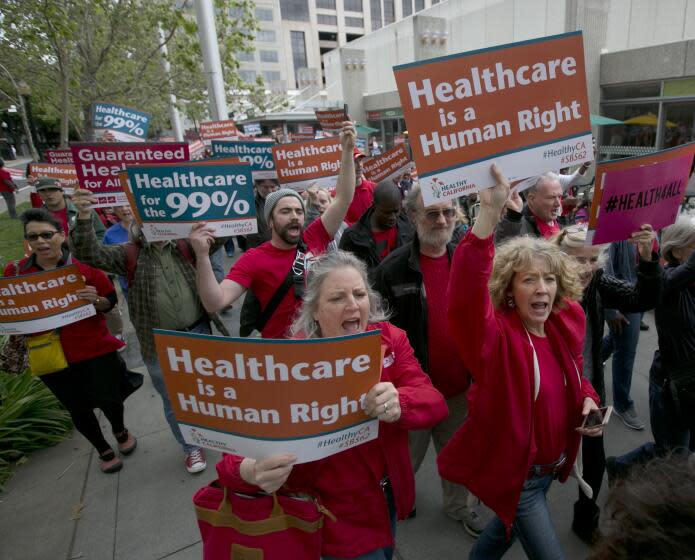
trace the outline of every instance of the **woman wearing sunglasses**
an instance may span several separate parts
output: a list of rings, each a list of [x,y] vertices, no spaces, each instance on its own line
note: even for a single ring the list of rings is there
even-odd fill
[[[652,252],[655,234],[650,225],[643,225],[640,230],[632,234],[632,242],[636,244],[639,253],[638,280],[635,286],[604,273],[601,260],[602,247],[597,245],[586,245],[587,225],[568,226],[552,239],[563,252],[572,257],[581,266],[580,279],[583,289],[581,304],[586,314],[586,334],[583,352],[583,374],[591,383],[601,398],[601,402],[605,402],[604,370],[601,349],[605,315],[604,308],[618,309],[621,313],[635,313],[654,308],[657,302],[661,280],[661,271],[657,254]],[[592,488],[592,498],[580,490],[578,500],[574,505],[573,531],[586,542],[591,543],[597,535],[599,512],[596,500],[601,487],[605,465],[605,452],[602,437],[583,437],[582,442],[583,478]]]
[[[100,408],[110,423],[120,454],[127,455],[135,450],[137,442],[134,436],[125,428],[123,400],[121,393],[121,386],[125,365],[116,351],[124,345],[107,330],[104,314],[114,306],[117,300],[114,287],[103,272],[73,259],[65,244],[65,236],[61,222],[44,209],[31,209],[24,212],[20,217],[24,230],[24,236],[31,249],[31,255],[23,260],[9,263],[4,272],[4,276],[16,276],[48,270],[71,264],[76,265],[85,279],[85,288],[76,291],[76,295],[94,305],[97,314],[59,328],[60,342],[68,365],[66,369],[43,375],[39,377],[49,388],[68,411],[76,428],[96,449],[99,454],[101,471],[108,474],[122,469],[123,463],[103,435],[93,409]]]

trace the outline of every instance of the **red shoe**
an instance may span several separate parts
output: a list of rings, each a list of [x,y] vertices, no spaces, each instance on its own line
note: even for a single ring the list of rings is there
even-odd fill
[[[192,474],[196,473],[201,472],[206,469],[207,464],[205,458],[204,454],[202,449],[197,449],[185,455],[185,465],[188,472]]]
[[[123,465],[122,461],[118,458],[113,450],[110,449],[104,453],[99,455],[100,461],[100,468],[103,473],[114,473],[119,471],[122,469]]]
[[[137,439],[127,430],[123,430],[125,431],[116,437],[119,451],[122,455],[129,455],[136,449],[137,445]]]

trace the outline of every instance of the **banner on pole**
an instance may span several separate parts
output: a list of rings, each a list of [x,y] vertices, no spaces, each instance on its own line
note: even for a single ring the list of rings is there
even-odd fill
[[[294,453],[300,463],[317,460],[377,438],[378,420],[367,417],[363,410],[366,393],[380,380],[382,355],[380,330],[351,336],[329,339],[274,340],[229,338],[154,329],[154,336],[158,354],[172,408],[187,443],[229,453],[256,458],[281,453]]]
[[[272,147],[272,151],[279,182],[284,186],[300,191],[313,186],[331,188],[335,186],[340,167],[342,152],[340,138],[335,137],[298,143],[276,145]]]
[[[275,144],[270,140],[262,142],[260,141],[220,141],[212,140],[212,153],[214,158],[220,158],[237,157],[251,167],[253,180],[265,179],[273,179],[277,178],[272,152],[272,149]]]
[[[320,125],[322,130],[334,134],[338,134],[341,132],[343,123],[349,119],[344,108],[335,108],[337,109],[320,110],[316,110],[315,113],[317,119]]]
[[[136,142],[145,142],[151,118],[151,114],[116,104],[97,102],[92,105],[92,121],[97,139],[103,141]]]
[[[131,206],[146,238],[149,242],[187,238],[194,223],[204,221],[214,225],[217,237],[257,233],[256,209],[253,191],[253,184],[250,167],[236,159],[230,160],[211,160],[181,164],[145,165],[129,166],[120,178],[126,185]]]
[[[30,334],[55,329],[95,315],[96,311],[93,304],[77,297],[76,290],[85,288],[84,278],[75,264],[25,275],[0,278],[0,334]]]
[[[127,205],[128,201],[118,174],[125,171],[127,165],[156,163],[171,163],[189,161],[188,145],[184,143],[77,143],[70,145],[79,182],[81,188],[90,190],[98,201],[93,207],[121,206]]]
[[[415,162],[417,167],[425,205],[459,197],[493,185],[490,165],[495,161],[510,181],[593,160],[590,119],[584,63],[584,54],[581,31],[558,35],[396,66],[394,72]]]

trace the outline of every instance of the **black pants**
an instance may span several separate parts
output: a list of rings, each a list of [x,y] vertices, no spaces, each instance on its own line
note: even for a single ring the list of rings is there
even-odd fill
[[[605,453],[603,436],[597,437],[592,437],[582,436],[582,448],[583,478],[593,490],[593,497],[590,499],[579,489],[579,502],[588,506],[592,502],[595,504],[602,485],[604,470],[605,472]]]

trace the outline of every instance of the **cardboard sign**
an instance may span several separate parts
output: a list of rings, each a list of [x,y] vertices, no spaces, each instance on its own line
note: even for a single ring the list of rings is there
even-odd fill
[[[70,164],[57,164],[35,163],[29,163],[29,177],[36,179],[45,177],[57,179],[67,194],[71,194],[78,185],[78,179],[76,170],[74,165]]]
[[[220,121],[212,121],[200,123],[199,131],[200,137],[206,145],[209,145],[212,140],[231,139],[239,136],[240,133],[236,126],[235,121],[231,120],[224,120]]]
[[[221,159],[193,163],[166,165],[147,165],[129,166],[121,178],[127,185],[131,207],[137,210],[136,217],[147,240],[156,241],[187,238],[194,222],[206,221],[216,228],[215,236],[220,237],[257,233],[256,210],[253,192],[253,182],[249,166],[235,159],[230,161]]]
[[[96,315],[94,305],[76,296],[75,291],[85,287],[83,276],[75,264],[50,270],[18,276],[0,277],[0,334],[28,334],[50,330]]]
[[[262,134],[262,131],[260,123],[254,123],[242,125],[244,134],[250,136],[254,136]]]
[[[590,230],[595,230],[596,228],[598,214],[602,199],[602,185],[604,175],[612,171],[641,167],[655,164],[673,159],[677,159],[683,156],[695,154],[695,141],[672,148],[655,152],[644,156],[639,156],[614,160],[604,161],[597,164],[595,174],[594,191],[589,222],[589,226]]]
[[[324,187],[331,187],[335,186],[340,167],[342,152],[340,139],[336,137],[291,144],[273,145],[272,150],[279,182],[286,187],[301,191],[311,186]]]
[[[172,163],[185,161],[189,159],[188,145],[184,143],[78,143],[70,145],[80,186],[93,192],[98,202],[93,207],[118,206],[128,205],[128,201],[122,187],[118,174],[125,171],[127,165],[155,163]]]
[[[253,179],[275,179],[277,175],[272,153],[272,148],[275,144],[271,140],[262,142],[258,141],[212,141],[212,148],[213,158],[220,158],[237,157],[246,163],[251,167]]]
[[[349,119],[344,108],[335,108],[337,109],[319,110],[315,111],[316,117],[323,131],[329,132],[333,134],[338,134],[342,129],[343,123]]]
[[[187,443],[239,455],[257,458],[280,453],[295,453],[299,463],[317,460],[376,438],[378,434],[378,421],[366,416],[363,409],[366,393],[381,379],[381,336],[379,331],[332,339],[275,340],[219,337],[154,329],[157,350],[172,408]]]
[[[55,150],[44,150],[44,157],[47,163],[56,164],[74,164],[70,149],[57,149]]]
[[[397,66],[394,71],[414,159],[417,165],[425,206],[459,197],[493,185],[490,165],[495,161],[510,180],[520,179],[593,159],[590,120],[581,31],[537,39]]]
[[[96,102],[92,106],[92,121],[97,139],[103,141],[136,142],[145,142],[151,118],[151,114],[116,104]]]
[[[206,146],[202,140],[196,140],[189,143],[189,148],[190,160],[196,160],[201,158],[205,156]]]
[[[639,229],[642,224],[649,224],[657,231],[674,223],[687,185],[693,158],[693,153],[644,166],[611,171],[602,175],[602,196],[595,229],[591,236],[592,244],[600,244],[629,239],[631,234]]]
[[[289,139],[293,142],[302,142],[315,139],[315,133],[303,133],[297,132],[295,133],[289,133]]]
[[[399,145],[383,154],[362,160],[362,168],[364,176],[367,180],[377,183],[384,180],[393,179],[397,182],[404,173],[412,168],[412,163],[407,148],[403,145]]]

